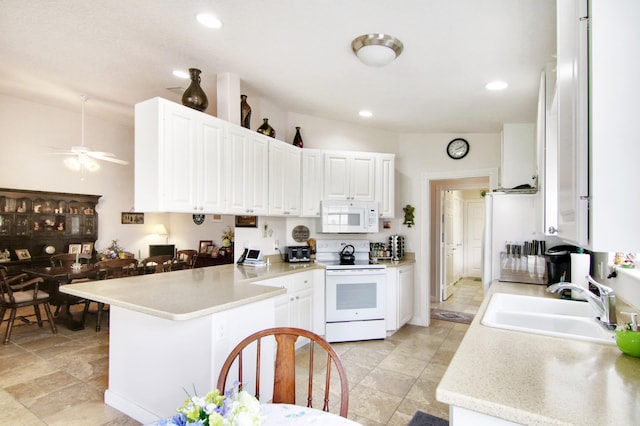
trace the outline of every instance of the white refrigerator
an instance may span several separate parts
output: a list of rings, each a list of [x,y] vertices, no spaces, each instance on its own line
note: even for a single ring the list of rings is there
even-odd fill
[[[483,242],[483,264],[482,279],[484,292],[486,293],[492,281],[500,279],[501,269],[501,253],[506,252],[506,243],[522,245],[525,241],[540,240],[546,240],[546,247],[549,248],[549,244],[559,240],[553,238],[552,242],[541,233],[541,219],[539,194],[488,193],[485,197],[485,224]]]

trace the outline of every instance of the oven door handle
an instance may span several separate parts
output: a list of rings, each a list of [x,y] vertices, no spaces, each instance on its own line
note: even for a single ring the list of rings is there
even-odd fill
[[[358,276],[365,275],[386,275],[386,268],[373,268],[371,269],[346,269],[334,270],[326,269],[326,276],[335,276],[354,275]]]

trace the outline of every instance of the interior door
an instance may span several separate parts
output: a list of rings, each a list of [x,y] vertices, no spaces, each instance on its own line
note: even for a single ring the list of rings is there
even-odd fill
[[[485,210],[484,200],[466,201],[465,228],[465,242],[464,246],[465,250],[465,276],[480,278],[482,275],[482,240],[484,224],[484,208]]]
[[[454,236],[454,229],[455,223],[453,203],[453,195],[452,191],[444,191],[443,202],[443,238],[442,236],[445,264],[443,278],[443,283],[441,286],[442,295],[440,300],[446,300],[451,294],[451,290],[456,281],[454,271],[455,255],[456,248]]]
[[[463,276],[464,260],[464,210],[463,205],[464,205],[460,191],[453,191],[452,197],[453,197],[452,203],[453,213],[452,211],[453,225],[453,243],[454,247],[453,254],[453,273],[454,283],[461,279]]]

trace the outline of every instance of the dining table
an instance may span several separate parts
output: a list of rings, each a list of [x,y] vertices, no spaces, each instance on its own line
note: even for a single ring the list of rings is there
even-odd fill
[[[96,280],[98,277],[98,271],[93,264],[82,264],[78,269],[71,265],[63,266],[35,267],[23,269],[21,272],[25,273],[32,277],[38,277],[44,279],[43,288],[50,296],[50,304],[56,307],[55,320],[64,324],[71,330],[76,331],[84,329],[84,319],[76,320],[70,312],[70,306],[74,304],[84,303],[84,299],[59,292],[60,286],[70,284],[76,280]],[[63,315],[59,315],[62,311]]]
[[[278,404],[260,404],[260,413],[264,418],[263,426],[288,425],[317,425],[348,426],[360,426],[361,424],[354,421],[329,412],[303,406],[288,404],[276,403]]]

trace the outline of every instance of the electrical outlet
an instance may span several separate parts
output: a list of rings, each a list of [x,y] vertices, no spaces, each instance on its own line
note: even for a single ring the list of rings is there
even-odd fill
[[[275,251],[279,250],[279,242],[280,241],[276,240],[274,242],[274,250],[277,250]]]

